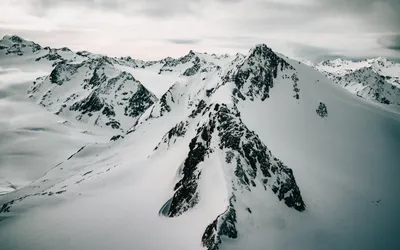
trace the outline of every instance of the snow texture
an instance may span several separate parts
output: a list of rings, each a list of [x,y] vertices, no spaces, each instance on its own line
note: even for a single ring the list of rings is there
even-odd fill
[[[400,203],[397,197],[400,158],[399,65],[382,58],[353,62],[340,59],[310,66],[276,53],[264,44],[256,45],[245,55],[216,55],[191,51],[180,58],[167,58],[157,61],[144,61],[130,57],[114,58],[90,53],[44,47],[16,36],[5,36],[0,42],[0,222],[0,249],[97,249],[175,249],[207,250],[324,249],[398,249]]]

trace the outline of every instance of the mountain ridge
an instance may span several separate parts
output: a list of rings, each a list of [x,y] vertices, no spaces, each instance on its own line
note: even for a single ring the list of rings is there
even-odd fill
[[[391,104],[399,106],[400,104],[400,64],[388,60],[385,58],[379,57],[377,58],[354,61],[341,59],[322,61],[321,63],[311,65],[336,83],[348,90],[348,91],[368,100],[372,100],[384,104]]]
[[[30,85],[29,94],[36,102],[65,120],[61,126],[67,126],[76,119],[90,128],[84,134],[90,135],[93,128],[112,138],[106,142],[94,137],[57,163],[52,153],[47,153],[48,161],[55,164],[47,172],[27,185],[0,197],[0,239],[9,249],[25,249],[30,243],[26,236],[15,242],[7,239],[38,232],[37,248],[63,248],[66,239],[74,238],[74,247],[105,249],[114,247],[149,249],[263,249],[267,248],[330,249],[348,249],[358,247],[369,249],[396,242],[398,232],[395,228],[399,203],[391,191],[399,188],[397,167],[400,115],[391,111],[391,105],[375,104],[351,94],[315,69],[276,53],[264,43],[253,47],[247,55],[219,56],[191,51],[182,57],[149,62],[128,58],[122,59],[84,53],[77,54],[78,59],[49,61],[51,68],[46,75],[38,78]],[[29,52],[25,59],[28,63],[45,64],[48,59],[34,60],[38,54]],[[375,234],[374,229],[384,233],[389,224],[395,229],[383,237]],[[53,222],[75,230],[54,230]],[[37,229],[34,222],[41,221],[41,227]],[[49,131],[34,131],[36,136]],[[383,205],[370,203],[379,199]],[[14,54],[17,58],[22,61],[25,57]]]

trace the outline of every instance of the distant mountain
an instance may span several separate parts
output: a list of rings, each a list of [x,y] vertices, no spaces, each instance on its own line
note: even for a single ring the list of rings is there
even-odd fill
[[[55,63],[55,62],[66,61],[81,61],[85,59],[88,55],[82,56],[73,52],[67,47],[56,49],[48,47],[43,47],[40,45],[31,41],[26,40],[17,36],[11,36],[5,35],[0,41],[0,54],[3,57],[13,58],[14,57],[23,57],[28,60],[32,58],[29,57],[33,57],[33,60],[37,62],[43,60]]]
[[[360,97],[386,104],[400,105],[400,64],[398,63],[392,62],[384,58],[377,58],[358,61],[352,61],[340,59],[324,61],[312,66],[346,89]]]
[[[49,76],[42,77],[37,79],[32,87],[28,92],[30,96],[36,99],[38,103],[57,114],[74,117],[80,121],[98,126],[108,126],[112,128],[126,130],[128,124],[133,124],[140,115],[158,99],[129,73],[116,69],[112,61],[105,57],[89,59],[81,63],[70,63],[66,62],[58,63]]]
[[[69,48],[53,49],[48,47],[44,48],[33,42],[25,40],[17,36],[6,36],[0,41],[5,59],[18,56],[20,61],[24,58],[35,62],[52,64],[53,68],[50,74],[36,79],[28,93],[30,97],[35,99],[38,103],[54,113],[67,117],[71,116],[80,121],[97,126],[122,130],[127,129],[142,113],[158,99],[129,73],[117,69],[114,65],[130,65],[128,61],[120,60],[87,52],[72,52]]]

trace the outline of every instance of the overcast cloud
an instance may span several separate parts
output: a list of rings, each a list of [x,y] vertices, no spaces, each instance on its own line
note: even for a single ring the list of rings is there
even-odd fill
[[[187,53],[190,49],[215,53],[228,53],[245,52],[255,44],[264,43],[283,54],[300,59],[315,60],[338,57],[359,58],[382,56],[398,60],[400,56],[400,0],[150,0],[0,0],[0,35],[16,34],[44,45],[59,47],[67,46],[74,50],[84,50],[116,56],[130,56],[143,59],[156,59],[168,56],[180,56]]]

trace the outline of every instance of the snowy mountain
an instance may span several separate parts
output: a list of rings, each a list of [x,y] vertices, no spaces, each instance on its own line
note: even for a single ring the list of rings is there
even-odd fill
[[[264,45],[259,45],[254,48],[247,57],[236,60],[224,71],[219,67],[215,67],[183,83],[178,83],[172,86],[149,111],[142,116],[141,120],[130,132],[134,132],[143,127],[151,127],[158,123],[173,125],[172,129],[165,133],[162,140],[155,149],[155,153],[167,151],[178,140],[183,140],[189,151],[178,170],[179,179],[174,186],[174,194],[163,207],[161,213],[169,217],[179,216],[192,209],[198,205],[200,197],[208,196],[210,187],[204,187],[204,183],[212,183],[212,179],[208,179],[206,166],[203,162],[212,161],[215,168],[220,168],[219,185],[225,186],[220,199],[226,204],[222,205],[220,212],[207,227],[202,236],[202,244],[208,249],[218,249],[222,237],[236,238],[238,233],[236,223],[243,214],[251,213],[252,208],[244,201],[252,196],[251,192],[272,192],[289,207],[299,211],[305,211],[305,205],[291,169],[273,155],[260,138],[243,123],[237,104],[247,98],[265,100],[269,95],[269,91],[273,86],[279,72],[284,71],[282,78],[291,84],[296,84],[286,74],[291,74],[295,79],[295,71],[287,62],[280,58]],[[172,118],[181,117],[181,121]],[[207,80],[206,76],[212,74]]]
[[[124,131],[124,124],[131,124],[150,106],[158,99],[129,73],[116,69],[115,64],[125,64],[116,59],[84,52],[73,53],[69,48],[58,49],[44,48],[37,44],[15,36],[5,36],[0,42],[5,53],[4,57],[8,59],[16,56],[39,62],[51,63],[54,68],[49,75],[37,78],[28,93],[39,104],[45,107],[50,111],[65,117],[74,117],[79,121],[102,127],[106,126]]]
[[[0,54],[4,62],[11,64],[11,63],[17,61],[22,57],[24,61],[28,60],[32,62],[46,61],[55,63],[61,61],[79,61],[84,60],[86,56],[82,56],[73,52],[69,48],[63,47],[65,48],[56,49],[48,47],[43,47],[31,41],[26,40],[17,36],[11,36],[5,35],[0,41]]]
[[[129,73],[116,69],[112,61],[105,57],[89,59],[81,63],[69,63],[65,62],[59,63],[57,65],[48,76],[36,79],[33,86],[28,92],[37,102],[56,114],[75,117],[77,120],[98,126],[108,126],[115,129],[127,129],[126,125],[132,124],[141,114],[158,99]]]
[[[360,97],[364,98],[368,100],[373,100],[385,104],[400,105],[400,64],[392,62],[384,58],[377,58],[359,61],[352,61],[340,59],[324,61],[313,66],[318,70],[346,89]]]
[[[247,55],[221,56],[191,51],[186,56],[147,62],[129,57],[115,58],[76,52],[78,60],[59,60],[49,69],[46,60],[34,60],[42,76],[21,86],[29,87],[28,96],[48,112],[47,127],[33,133],[36,138],[57,141],[59,155],[47,152],[39,145],[32,155],[45,157],[50,166],[37,168],[40,162],[14,148],[15,154],[32,159],[29,164],[38,171],[25,185],[11,188],[17,177],[9,175],[12,165],[22,164],[14,160],[3,172],[7,174],[0,199],[0,241],[5,249],[239,249],[397,249],[400,217],[397,212],[400,206],[396,193],[399,188],[400,112],[391,105],[378,104],[358,98],[313,68],[276,53],[265,44],[253,46]],[[6,104],[20,105],[21,100],[12,99],[10,86],[0,91]],[[8,136],[21,131],[20,123],[10,124],[4,134]],[[21,62],[25,59],[32,70],[32,52],[17,57]],[[70,133],[71,142],[59,139],[58,133]],[[9,61],[16,55],[1,55],[0,64]],[[53,123],[56,118],[63,119],[62,124]],[[28,141],[26,146],[35,147],[34,142]],[[21,122],[34,124],[36,119]],[[82,145],[74,144],[78,137]],[[0,147],[0,153],[9,153]],[[73,153],[65,154],[74,147]]]

